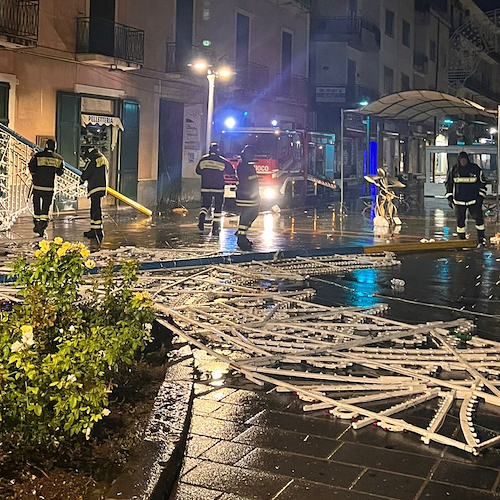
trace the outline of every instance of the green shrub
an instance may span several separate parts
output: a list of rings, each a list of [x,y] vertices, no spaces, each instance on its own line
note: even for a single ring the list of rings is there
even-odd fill
[[[125,262],[119,272],[114,272],[116,264],[112,261],[90,286],[90,300],[83,302],[81,294],[82,281],[87,269],[95,268],[95,262],[88,258],[90,253],[83,244],[75,245],[57,238],[52,242],[42,241],[31,264],[24,257],[16,260],[13,273],[23,301],[10,312],[1,313],[0,322],[0,435],[2,446],[55,447],[70,445],[90,436],[95,423],[109,414],[108,399],[113,387],[113,381],[120,367],[133,364],[137,354],[150,339],[151,324],[154,320],[152,302],[146,293],[135,293],[132,289],[136,281],[137,262]]]

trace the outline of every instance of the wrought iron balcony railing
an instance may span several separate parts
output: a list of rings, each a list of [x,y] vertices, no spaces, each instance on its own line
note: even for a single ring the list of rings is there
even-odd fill
[[[76,52],[79,54],[96,54],[110,57],[138,65],[144,64],[144,31],[139,29],[99,18],[77,18],[77,39]]]
[[[308,102],[308,78],[286,73],[282,73],[277,75],[274,88],[277,97],[288,98],[304,104]]]
[[[328,19],[315,19],[311,20],[311,33],[314,38],[319,41],[350,42],[358,42],[364,45],[368,49],[372,48],[373,42],[375,40],[376,48],[380,48],[380,38],[381,36],[379,27],[373,23],[361,17],[351,16],[347,17],[340,17]],[[365,33],[369,33],[373,36],[370,38],[362,37]]]
[[[235,87],[248,91],[261,94],[265,94],[269,92],[269,67],[249,62],[245,67],[236,68]]]
[[[166,73],[185,73],[190,71],[189,64],[197,60],[204,60],[209,64],[213,64],[217,62],[217,53],[214,51],[202,46],[194,46],[177,44],[176,42],[168,42],[166,48]]]
[[[0,35],[11,37],[25,42],[26,45],[36,45],[38,39],[39,17],[39,0],[0,0]]]

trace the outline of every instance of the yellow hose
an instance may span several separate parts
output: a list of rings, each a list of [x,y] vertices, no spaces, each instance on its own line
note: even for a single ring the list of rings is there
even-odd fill
[[[127,197],[111,188],[107,187],[107,193],[135,209],[147,216],[151,216],[153,212],[142,205]]]

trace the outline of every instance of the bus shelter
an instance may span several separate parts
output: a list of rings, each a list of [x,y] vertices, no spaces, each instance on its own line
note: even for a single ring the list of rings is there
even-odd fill
[[[367,117],[404,121],[410,123],[424,123],[437,118],[452,117],[474,120],[481,119],[490,122],[498,121],[498,130],[500,130],[500,107],[496,110],[488,110],[478,104],[468,100],[441,92],[426,90],[415,90],[391,94],[358,109],[342,109],[341,114],[341,132],[340,143],[341,151],[344,152],[344,133],[345,113],[358,113]],[[499,179],[500,162],[492,161],[492,157],[500,157],[500,141],[497,140],[497,146],[433,146],[427,147],[426,184],[428,193],[439,190],[439,195],[444,188],[441,184],[445,181],[440,177],[432,176],[431,162],[435,154],[443,155],[454,154],[454,147],[458,152],[463,151],[470,152],[475,160],[480,159],[479,164],[483,162],[495,166],[494,179]],[[344,198],[344,155],[340,153],[341,195],[341,206],[343,206]],[[496,206],[500,208],[498,189],[496,189]],[[443,161],[443,166],[447,163]]]

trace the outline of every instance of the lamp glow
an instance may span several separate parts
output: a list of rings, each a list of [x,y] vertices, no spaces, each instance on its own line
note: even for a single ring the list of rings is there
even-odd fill
[[[234,128],[236,125],[236,120],[232,117],[228,117],[225,121],[224,123],[227,128],[230,129]]]
[[[369,105],[369,101],[365,100],[363,100],[359,102],[359,105],[365,107],[363,106],[367,106]]]
[[[278,121],[274,119],[273,121],[272,119],[271,125],[274,127],[278,126]]]
[[[230,67],[224,67],[222,68],[220,68],[217,72],[218,76],[222,78],[229,78],[234,74]]]
[[[495,134],[499,131],[495,128],[491,128],[489,132],[490,132],[491,135]]]
[[[209,64],[205,61],[201,60],[199,60],[189,65],[192,67],[196,70],[199,71],[205,71],[209,68]]]
[[[263,197],[266,199],[272,199],[276,198],[276,190],[273,188],[266,188],[263,193]]]

